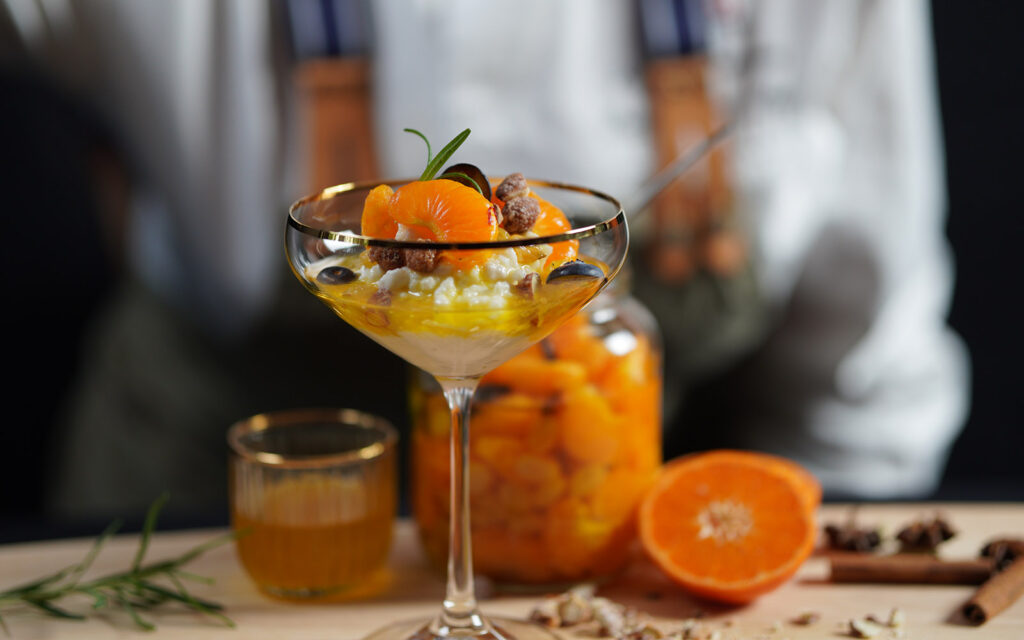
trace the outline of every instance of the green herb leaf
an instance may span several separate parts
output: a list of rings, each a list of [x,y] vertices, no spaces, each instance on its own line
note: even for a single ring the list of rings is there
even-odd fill
[[[481,194],[479,195],[484,195],[482,190],[475,180],[466,174],[461,172],[447,172],[437,177],[440,179],[451,179],[458,178],[466,180],[470,184],[467,186],[471,186]]]
[[[415,129],[405,129],[405,131],[419,136],[427,144],[428,152],[428,162],[426,168],[419,178],[420,181],[432,180],[447,162],[455,152],[465,141],[469,136],[471,131],[467,128],[458,134],[446,145],[441,150],[436,157],[432,157],[430,144],[425,135]]]
[[[143,561],[156,525],[157,516],[169,497],[165,493],[150,506],[141,532],[139,545],[130,569],[84,582],[79,580],[92,564],[104,544],[121,526],[120,520],[113,521],[97,539],[81,562],[42,578],[0,593],[0,607],[21,605],[33,607],[51,616],[63,619],[83,620],[85,616],[62,609],[54,603],[67,596],[82,595],[92,598],[92,611],[119,607],[129,614],[137,626],[145,630],[154,630],[155,626],[140,616],[139,609],[148,609],[169,601],[179,602],[199,613],[216,618],[232,628],[235,623],[219,612],[223,609],[221,605],[195,597],[185,589],[180,577],[211,584],[210,579],[181,571],[182,566],[209,550],[244,535],[247,531],[233,532],[211,539],[174,558],[144,565]],[[173,583],[175,589],[170,589],[153,582],[151,578],[162,577]],[[0,630],[10,635],[4,617],[0,615]]]
[[[425,135],[421,132],[415,129],[409,128],[405,128],[403,131],[415,134],[423,140],[427,147],[427,165],[429,165],[432,159],[432,155],[431,146],[429,141]]]
[[[151,505],[148,510],[141,534],[139,547],[132,564],[132,571],[137,572],[147,551],[150,538],[155,527],[155,524],[160,511],[169,499],[169,495],[165,492],[155,501]]]
[[[56,617],[74,620],[85,620],[85,616],[78,614],[74,614],[60,608],[45,601],[38,601],[28,600],[27,604],[38,608]]]

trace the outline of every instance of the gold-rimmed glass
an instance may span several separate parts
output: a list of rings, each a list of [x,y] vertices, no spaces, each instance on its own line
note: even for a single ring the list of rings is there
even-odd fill
[[[350,409],[306,408],[262,413],[234,423],[226,432],[230,455],[229,491],[232,527],[240,535],[235,546],[241,563],[260,591],[277,598],[306,601],[367,592],[382,584],[397,503],[397,430],[383,418]]]
[[[389,626],[369,636],[373,638],[552,638],[545,628],[522,621],[490,620],[479,613],[474,593],[469,518],[469,406],[480,377],[545,337],[594,298],[618,274],[627,253],[628,233],[625,216],[616,198],[584,187],[540,180],[527,180],[533,195],[563,211],[571,228],[557,234],[475,243],[406,242],[360,235],[364,199],[378,183],[346,183],[303,198],[291,206],[286,227],[286,251],[291,268],[298,279],[341,318],[395,354],[435,377],[442,387],[451,412],[451,472],[448,577],[440,614],[429,620]],[[372,247],[438,251],[449,258],[429,287],[410,283],[410,274],[388,274],[387,287],[352,279],[351,269],[360,264],[363,252]],[[587,267],[564,277],[535,278],[527,288],[495,283],[486,273],[488,267],[499,254],[524,262],[537,255],[574,257]],[[410,180],[386,182],[396,187]],[[461,277],[472,272],[475,280]],[[482,265],[474,273],[470,265]]]

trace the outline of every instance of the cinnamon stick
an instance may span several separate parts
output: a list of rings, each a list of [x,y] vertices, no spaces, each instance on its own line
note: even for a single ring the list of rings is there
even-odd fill
[[[842,554],[831,557],[831,581],[842,583],[942,584],[960,584],[979,585],[986,582],[992,574],[994,565],[992,558],[984,558],[965,560],[943,560],[932,556],[916,554],[897,554],[882,556],[859,554]]]
[[[1024,594],[1024,557],[1014,561],[1005,569],[993,576],[980,587],[975,594],[962,608],[962,613],[967,620],[976,625],[984,623],[1008,607]]]

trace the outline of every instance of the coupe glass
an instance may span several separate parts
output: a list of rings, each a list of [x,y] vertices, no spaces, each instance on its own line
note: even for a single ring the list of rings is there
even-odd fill
[[[521,620],[486,618],[480,614],[474,594],[469,505],[469,412],[472,396],[482,375],[538,342],[592,300],[618,273],[627,253],[628,233],[625,216],[617,199],[584,187],[528,179],[531,193],[564,211],[571,228],[557,235],[525,237],[482,243],[424,243],[361,236],[361,217],[365,198],[378,183],[347,183],[298,200],[290,209],[286,232],[286,251],[293,272],[303,284],[341,318],[389,350],[435,377],[442,387],[451,412],[451,500],[446,594],[439,614],[432,619],[386,626],[368,637],[376,639],[504,638],[524,640],[555,637],[543,627]],[[343,265],[370,264],[361,253],[375,247],[386,249],[433,249],[448,257],[428,287],[410,286],[408,274],[387,272],[387,289],[358,279]],[[486,276],[460,292],[454,290],[453,265],[484,265],[476,272],[484,275],[495,256],[522,257],[524,262],[549,252],[556,257],[574,253],[576,261],[567,268],[550,272],[544,279],[526,276],[520,286],[493,285]],[[411,181],[386,182],[395,187]]]

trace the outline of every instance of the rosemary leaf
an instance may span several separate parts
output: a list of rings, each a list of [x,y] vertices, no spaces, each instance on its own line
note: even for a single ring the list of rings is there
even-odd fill
[[[22,605],[32,607],[51,616],[63,619],[83,620],[86,616],[65,610],[54,603],[67,596],[82,595],[92,598],[91,609],[95,611],[119,607],[128,613],[139,628],[146,630],[155,630],[155,625],[142,617],[138,611],[149,609],[169,601],[178,602],[199,613],[216,618],[232,628],[235,623],[221,613],[223,608],[220,604],[195,597],[184,588],[181,578],[208,584],[214,583],[211,579],[181,570],[183,566],[209,550],[238,538],[247,531],[229,532],[196,546],[177,557],[144,565],[143,562],[155,529],[157,518],[168,497],[165,493],[150,506],[141,532],[139,545],[129,569],[84,582],[80,580],[91,566],[105,543],[121,526],[121,520],[113,521],[96,540],[82,561],[55,573],[0,593],[0,609]],[[176,589],[165,588],[152,580],[161,577],[171,581]],[[9,635],[6,620],[0,616],[0,630]]]
[[[174,570],[173,575],[183,579],[208,585],[211,585],[215,583],[214,579],[189,572],[180,570]]]
[[[132,564],[132,571],[137,572],[148,548],[149,541],[153,532],[158,514],[170,497],[165,491],[157,500],[152,503],[147,512],[140,538],[140,543],[136,554]]]
[[[445,164],[470,135],[470,129],[467,128],[452,139],[434,158],[430,160],[420,180],[432,180]]]
[[[77,620],[85,620],[85,616],[69,612],[54,605],[44,600],[40,601],[30,600],[26,600],[26,603],[34,607],[36,607],[53,616],[66,619]]]
[[[427,166],[431,163],[432,158],[432,154],[431,147],[430,143],[426,136],[421,132],[415,129],[409,128],[405,128],[404,131],[415,134],[423,140],[427,147]]]
[[[219,611],[223,609],[223,606],[217,603],[200,599],[190,594],[180,585],[180,581],[174,580],[177,592],[165,588],[157,584],[145,581],[141,582],[142,587],[155,593],[166,599],[174,600],[188,604],[197,605],[202,608],[214,611]]]
[[[466,174],[461,172],[447,172],[437,177],[443,179],[447,178],[451,179],[458,178],[468,181],[468,186],[472,186],[476,190],[482,195],[484,195],[482,190],[475,180],[474,180]]]
[[[172,572],[169,576],[180,594],[185,600],[189,604],[209,617],[213,617],[219,620],[227,626],[231,628],[235,628],[235,623],[230,619],[219,612],[221,608],[219,604],[206,602],[191,595],[177,577]]]
[[[116,589],[116,600],[120,606],[126,610],[132,618],[136,625],[144,630],[149,631],[154,631],[156,626],[142,618],[131,601],[124,594],[122,589]]]

